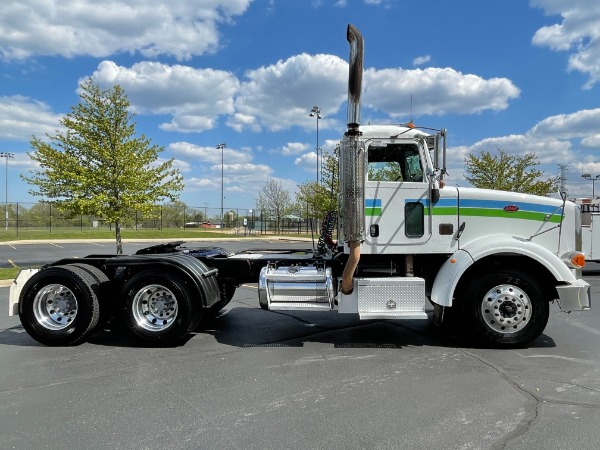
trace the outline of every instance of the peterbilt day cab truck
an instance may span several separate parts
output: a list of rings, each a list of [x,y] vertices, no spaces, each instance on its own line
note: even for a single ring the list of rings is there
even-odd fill
[[[133,335],[151,344],[176,344],[198,326],[203,319],[225,307],[242,283],[258,283],[258,301],[263,310],[332,311],[357,315],[361,319],[395,320],[432,318],[436,323],[456,331],[464,331],[482,344],[503,347],[526,345],[542,333],[549,318],[549,302],[557,301],[564,312],[590,309],[589,285],[580,278],[585,256],[581,251],[581,216],[578,206],[566,200],[490,190],[444,186],[446,150],[446,131],[423,129],[409,125],[359,125],[364,40],[358,30],[350,24],[347,35],[350,46],[348,97],[348,128],[343,137],[340,154],[340,211],[325,220],[317,249],[268,251],[248,250],[232,253],[217,247],[187,247],[179,243],[169,243],[143,249],[132,255],[92,255],[77,259],[65,259],[20,273],[10,291],[10,314],[18,314],[26,331],[35,339],[47,345],[70,345],[79,343],[102,324],[116,317]],[[334,219],[338,225],[338,244],[331,242]]]

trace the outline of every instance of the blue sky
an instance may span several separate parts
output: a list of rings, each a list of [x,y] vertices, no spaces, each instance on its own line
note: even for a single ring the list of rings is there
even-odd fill
[[[172,158],[186,180],[181,200],[194,207],[220,207],[221,181],[221,151],[214,147],[224,142],[224,208],[253,208],[266,181],[277,178],[294,196],[298,184],[316,179],[317,120],[308,116],[312,106],[320,106],[318,145],[330,153],[346,129],[346,108],[348,44],[345,37],[347,23],[353,23],[365,38],[365,66],[362,123],[406,122],[412,116],[417,125],[448,129],[449,184],[468,186],[463,176],[466,154],[501,149],[513,155],[535,152],[547,176],[559,174],[559,163],[567,167],[566,186],[570,196],[591,196],[592,183],[581,178],[582,173],[600,174],[600,2],[589,0],[435,0],[423,1],[379,0],[51,0],[4,0],[0,9],[0,151],[15,153],[15,158],[0,161],[0,199],[5,200],[5,175],[8,171],[8,202],[31,202],[30,187],[18,177],[34,167],[27,154],[31,137],[56,132],[60,119],[78,100],[78,84],[90,76],[104,89],[118,83],[125,89],[136,116],[137,130],[165,149],[160,158]]]

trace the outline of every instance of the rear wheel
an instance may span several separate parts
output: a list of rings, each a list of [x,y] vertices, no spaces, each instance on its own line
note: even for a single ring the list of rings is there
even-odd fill
[[[177,275],[160,270],[152,269],[137,274],[125,284],[121,292],[121,297],[123,304],[123,317],[125,325],[136,337],[148,342],[164,345],[175,345],[191,332],[200,322],[204,313],[199,303],[194,304],[193,296],[185,282]]]
[[[43,344],[51,346],[74,345],[84,340],[92,331],[98,322],[99,314],[99,305],[97,293],[97,282],[89,273],[79,267],[69,266],[55,266],[43,270],[33,275],[25,284],[21,292],[19,303],[19,314],[22,325],[31,337]]]
[[[485,274],[472,281],[465,291],[464,295],[466,319],[470,330],[481,340],[489,344],[504,347],[512,347],[523,346],[538,338],[547,325],[549,314],[549,303],[544,297],[542,287],[536,279],[519,271],[507,269],[493,273]]]

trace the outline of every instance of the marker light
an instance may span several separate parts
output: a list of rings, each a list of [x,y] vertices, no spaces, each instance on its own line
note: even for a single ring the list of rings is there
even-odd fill
[[[579,269],[585,267],[585,255],[581,252],[574,251],[565,254],[562,257],[563,262],[568,266],[572,268]]]

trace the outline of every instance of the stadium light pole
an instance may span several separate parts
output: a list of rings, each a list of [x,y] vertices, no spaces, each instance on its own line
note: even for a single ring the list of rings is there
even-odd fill
[[[320,114],[321,113],[321,109],[317,106],[313,106],[309,115],[309,117],[316,117],[316,144],[317,166],[317,176],[316,178],[317,182],[317,186],[319,183],[319,120],[322,118]]]
[[[5,158],[5,230],[8,230],[8,159],[15,157],[14,153],[6,152],[0,152],[0,158]]]
[[[224,196],[224,149],[227,145],[225,143],[221,143],[216,146],[216,148],[221,150],[221,154],[222,158],[221,163],[221,214],[221,230],[223,229],[224,219],[224,208],[223,204]]]
[[[593,178],[591,174],[587,173],[584,174],[582,174],[582,176],[584,179],[591,180],[592,182],[592,198],[595,198],[595,181],[599,179],[600,179],[600,175],[595,175]]]

